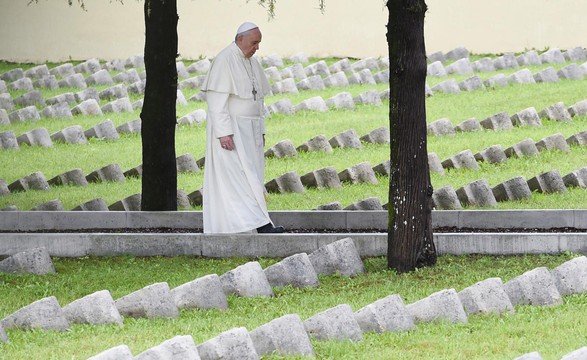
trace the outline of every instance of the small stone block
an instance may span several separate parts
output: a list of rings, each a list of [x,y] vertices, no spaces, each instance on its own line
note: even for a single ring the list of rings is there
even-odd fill
[[[490,147],[485,149],[474,155],[475,159],[478,161],[485,162],[493,164],[499,164],[506,161],[507,159],[504,151],[500,145],[494,145]]]
[[[540,110],[539,116],[550,120],[559,121],[571,121],[572,118],[566,107],[562,101],[557,103],[549,106],[541,111]]]
[[[86,177],[87,181],[91,183],[98,182],[125,182],[126,180],[121,168],[118,164],[110,164],[87,175]]]
[[[513,306],[521,304],[540,306],[544,306],[559,305],[563,303],[561,296],[556,287],[554,278],[546,267],[540,267],[529,271],[505,283],[504,287]]]
[[[479,166],[476,160],[474,155],[471,150],[467,149],[443,161],[442,160],[442,165],[445,169],[449,169],[453,168],[458,169],[465,168],[463,169],[479,170]]]
[[[300,178],[297,172],[293,171],[284,174],[272,180],[265,184],[266,190],[270,193],[303,193],[305,190]]]
[[[228,309],[228,303],[219,276],[215,274],[211,274],[199,278],[179,286],[171,290],[171,294],[178,308],[221,309]]]
[[[430,135],[440,136],[449,135],[455,135],[455,129],[451,122],[449,118],[441,118],[427,125],[427,133]]]
[[[196,360],[200,360],[198,350],[193,340],[192,336],[187,335],[183,336],[177,336],[162,343],[156,346],[146,350],[135,357],[134,360],[171,360],[175,359]]]
[[[528,186],[532,191],[536,191],[542,193],[566,192],[566,187],[563,180],[561,176],[557,170],[553,170],[548,172],[541,174],[528,180]]]
[[[344,170],[338,174],[339,178],[341,182],[350,182],[354,184],[363,183],[373,184],[377,184],[378,182],[372,167],[368,162],[362,162],[350,168]]]
[[[50,296],[34,302],[18,310],[0,321],[1,326],[5,329],[9,329],[16,328],[24,330],[36,329],[47,330],[54,330],[65,331],[69,330],[69,324],[55,296]]]
[[[288,285],[299,288],[306,287],[315,287],[319,286],[319,280],[307,253],[300,253],[288,257],[264,269],[264,272],[269,282],[272,287],[284,287]]]
[[[383,210],[383,207],[378,197],[369,197],[369,198],[361,200],[350,205],[343,209],[344,210],[362,210],[366,211],[371,210]]]
[[[551,270],[551,274],[553,277],[557,289],[562,296],[587,293],[587,257],[581,256],[566,262]]]
[[[269,149],[265,153],[265,157],[274,157],[279,158],[292,157],[297,156],[297,151],[292,141],[290,140],[283,140],[278,143]]]
[[[486,179],[480,179],[464,186],[456,190],[456,192],[459,199],[462,204],[471,206],[488,207],[496,207],[497,203],[496,199],[488,182]]]
[[[135,359],[131,352],[129,347],[126,345],[121,345],[107,350],[91,357],[87,360],[133,360]]]
[[[54,199],[39,205],[30,209],[32,211],[64,211],[64,209],[60,200],[58,199]]]
[[[78,299],[63,307],[63,309],[65,316],[70,323],[90,324],[94,325],[109,324],[116,324],[122,327],[123,323],[122,318],[109,291],[107,290],[102,290]]]
[[[568,174],[563,177],[563,181],[566,187],[574,187],[587,188],[587,167],[585,167],[574,171]]]
[[[550,150],[558,150],[564,152],[570,152],[570,148],[565,138],[561,133],[557,133],[549,136],[537,142],[536,146],[539,151]]]
[[[309,255],[310,260],[317,274],[330,275],[338,273],[343,276],[354,276],[364,272],[364,265],[356,248],[353,239],[349,237],[334,242],[330,244],[321,247]]]
[[[587,357],[587,346],[586,346],[567,354],[560,359],[562,360],[585,360]]]
[[[332,153],[333,151],[332,147],[324,135],[319,135],[307,141],[301,145],[296,149],[299,151],[307,151],[305,152],[314,151],[323,151],[327,153]]]
[[[484,315],[492,313],[502,314],[503,313],[513,313],[515,311],[505,290],[501,278],[490,278],[479,282],[462,290],[458,294],[467,315]]]
[[[116,307],[122,316],[126,316],[136,318],[177,318],[179,315],[179,311],[170,293],[169,285],[165,282],[161,282],[147,286],[143,288],[116,300],[115,303]]]
[[[349,304],[341,304],[313,316],[304,321],[304,326],[308,334],[312,337],[318,340],[335,340],[342,341],[344,340],[359,341],[363,340],[363,335],[360,327]]]
[[[249,333],[257,353],[260,356],[274,353],[283,356],[314,356],[314,350],[309,337],[304,327],[304,324],[298,314],[289,314],[273,320],[270,322],[260,326]]]
[[[135,194],[130,196],[111,204],[108,208],[111,211],[141,211],[141,194]]]
[[[332,148],[352,148],[359,149],[363,147],[357,133],[354,129],[350,129],[337,135],[331,138],[329,142]]]
[[[49,180],[48,179],[48,184],[58,186],[66,185],[83,186],[87,186],[88,183],[84,174],[82,170],[78,168],[79,169],[74,169],[67,172],[59,175]]]
[[[437,154],[435,153],[429,153],[428,156],[428,163],[429,169],[431,172],[435,172],[441,175],[445,175],[444,169],[440,160]]]
[[[468,321],[467,315],[465,311],[458,295],[455,289],[447,289],[434,293],[427,297],[406,306],[407,310],[410,312],[414,319],[415,323],[424,323],[442,321],[447,321],[451,323],[467,323]]]
[[[220,276],[221,283],[225,294],[234,294],[241,297],[269,297],[273,296],[273,292],[265,274],[259,263],[255,261],[253,261],[240,266]]]
[[[412,315],[407,310],[403,301],[399,295],[395,294],[386,297],[366,306],[355,312],[355,318],[361,329],[364,333],[373,331],[378,333],[387,332],[397,332],[413,330],[415,326]]]
[[[96,198],[96,199],[91,200],[84,203],[71,210],[73,211],[109,211],[108,207],[104,199],[100,198]]]
[[[513,125],[509,115],[505,111],[494,115],[483,120],[480,123],[483,128],[491,130],[511,130],[513,127]]]
[[[539,151],[535,143],[532,139],[526,139],[508,148],[504,151],[507,157],[518,157],[538,155]]]
[[[441,210],[458,210],[462,209],[462,207],[456,192],[452,186],[449,185],[435,190],[434,189],[432,197],[435,208]]]
[[[495,197],[498,202],[505,201],[513,201],[531,198],[532,194],[527,182],[524,177],[519,176],[499,184],[492,189],[493,193]]]
[[[252,340],[246,328],[241,327],[229,330],[222,333],[216,337],[209,340],[197,346],[198,352],[200,356],[201,360],[258,360],[259,356],[256,351]]]
[[[55,269],[48,251],[45,247],[41,247],[17,253],[8,257],[0,262],[0,272],[20,274],[31,274],[42,275],[55,273]]]
[[[539,352],[531,352],[515,358],[512,360],[543,360]]]
[[[514,126],[528,126],[541,127],[542,123],[540,118],[537,112],[534,107],[530,107],[523,110],[511,116],[511,121]]]

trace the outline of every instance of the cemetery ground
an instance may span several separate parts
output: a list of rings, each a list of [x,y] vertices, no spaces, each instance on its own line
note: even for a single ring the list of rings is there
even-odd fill
[[[177,335],[191,335],[197,345],[231,328],[243,326],[250,330],[286,314],[298,314],[303,319],[343,303],[351,305],[353,311],[391,294],[399,294],[407,305],[440,290],[454,288],[459,291],[479,281],[492,277],[501,277],[504,283],[526,271],[542,266],[552,269],[577,255],[563,254],[557,256],[535,255],[508,257],[476,256],[441,256],[436,266],[401,275],[385,269],[385,258],[365,259],[366,272],[356,277],[320,276],[320,287],[302,289],[289,286],[275,290],[275,296],[270,298],[246,298],[228,296],[228,310],[207,310],[183,309],[177,319],[124,319],[124,328],[117,325],[73,325],[68,332],[37,330],[6,330],[11,342],[0,344],[2,359],[84,359],[121,344],[127,344],[135,355]],[[585,329],[587,325],[587,295],[564,296],[564,305],[543,307],[523,305],[516,306],[514,314],[470,316],[467,324],[442,323],[421,323],[410,332],[365,333],[363,341],[312,341],[317,359],[511,359],[537,350],[545,359],[557,359],[585,345]],[[170,287],[175,287],[199,277],[213,273],[222,274],[248,261],[240,258],[207,260],[190,257],[162,258],[117,257],[107,258],[53,259],[57,274],[41,276],[0,274],[1,317],[46,296],[55,296],[62,306],[93,292],[109,289],[113,298],[118,298],[156,282],[168,282]],[[278,259],[258,259],[264,269]],[[275,354],[266,359],[283,359]]]
[[[441,256],[436,266],[401,275],[387,270],[385,258],[365,258],[366,273],[350,278],[339,276],[320,276],[320,287],[300,289],[291,287],[276,290],[272,298],[244,298],[229,296],[229,310],[182,310],[178,319],[124,319],[124,326],[73,325],[68,332],[6,330],[11,342],[0,344],[0,358],[21,359],[83,359],[120,344],[127,344],[135,355],[176,335],[191,335],[197,345],[231,328],[243,326],[250,330],[286,314],[299,314],[302,320],[336,305],[347,303],[355,310],[391,294],[399,294],[407,305],[442,289],[454,288],[458,291],[486,278],[499,277],[505,282],[541,265],[551,269],[578,255],[566,253],[559,255],[533,255],[509,257],[483,256]],[[398,333],[365,333],[363,341],[311,341],[318,359],[432,359],[510,359],[538,350],[544,359],[556,359],[587,344],[587,294],[563,297],[563,305],[548,307],[518,305],[512,315],[470,316],[467,324],[432,323],[420,324],[413,331]],[[157,282],[167,282],[173,287],[208,274],[222,274],[250,260],[241,258],[216,260],[182,256],[178,257],[53,258],[57,274],[40,276],[0,274],[0,319],[43,297],[55,296],[62,306],[96,291],[108,289],[115,299]],[[568,107],[587,98],[587,80],[562,79],[555,83],[515,84],[453,94],[436,92],[426,100],[428,123],[446,117],[455,125],[471,118],[481,120],[502,112],[512,115],[531,106],[539,111],[560,101]],[[40,170],[48,179],[79,167],[85,175],[114,162],[126,171],[141,164],[141,142],[138,134],[122,134],[118,140],[111,141],[92,138],[85,145],[56,143],[51,147],[21,145],[19,150],[0,149],[0,177],[8,184]],[[297,146],[322,133],[328,139],[351,128],[360,136],[381,127],[388,127],[388,102],[357,105],[354,110],[330,108],[328,112],[300,111],[292,115],[274,114],[267,122],[267,148],[287,138]],[[552,170],[564,175],[587,166],[587,145],[570,145],[570,151],[546,150],[535,156],[512,157],[500,164],[479,163],[479,170],[447,169],[444,175],[431,172],[434,189],[449,185],[456,189],[479,179],[485,179],[493,186],[518,176],[528,179]],[[587,130],[587,114],[568,121],[542,120],[542,127],[520,126],[509,130],[458,132],[453,136],[428,136],[428,151],[443,160],[469,148],[474,154],[497,143],[506,148],[528,138],[538,141],[559,132],[565,138]],[[0,196],[0,209],[14,204],[20,210],[27,210],[54,199],[59,199],[67,211],[94,198],[103,198],[108,205],[141,191],[140,179],[130,177],[123,182],[91,183],[86,186],[52,186],[45,191],[32,190]],[[299,151],[297,156],[266,159],[266,181],[294,171],[301,175],[330,165],[340,171],[366,161],[373,167],[389,158],[389,145],[363,143],[361,149],[335,148],[332,153]],[[271,194],[268,203],[269,210],[308,210],[336,201],[345,206],[369,197],[378,197],[382,203],[387,203],[388,177],[377,174],[378,184],[343,184],[342,188],[307,189],[302,193]],[[0,132],[12,130],[17,136],[41,127],[51,133],[79,124],[84,130],[110,119],[117,126],[139,118],[140,110],[129,112],[67,118],[50,118],[0,125]],[[585,209],[587,190],[569,186],[566,191],[546,194],[534,192],[529,199],[499,202],[494,209]],[[381,92],[389,87],[384,83],[276,94],[266,99],[268,105],[287,98],[294,104],[316,96],[328,99],[345,90],[355,96],[370,90]],[[192,154],[195,159],[203,158],[205,150],[205,123],[177,126],[176,155]],[[203,171],[178,174],[178,188],[190,193],[202,187]],[[207,106],[203,101],[190,101],[177,107],[178,118]],[[448,79],[464,80],[471,76],[450,74],[446,77],[427,76],[427,84],[432,87]],[[78,92],[77,88],[39,89],[45,99],[67,92]],[[508,76],[520,69],[501,69],[477,74],[483,81],[497,74]],[[524,65],[534,74],[551,66],[558,70],[568,64]],[[19,67],[25,70],[35,65],[0,63],[0,74]],[[183,88],[186,100],[197,94],[197,89]],[[264,269],[280,259],[258,259]],[[13,99],[23,95],[26,91],[9,91]],[[142,95],[128,94],[132,102],[140,100]],[[190,206],[181,210],[201,210],[200,206]],[[98,92],[110,87],[105,85],[95,85]],[[472,62],[486,55],[471,55]],[[331,65],[340,59],[324,59]],[[50,69],[61,64],[46,64]]]

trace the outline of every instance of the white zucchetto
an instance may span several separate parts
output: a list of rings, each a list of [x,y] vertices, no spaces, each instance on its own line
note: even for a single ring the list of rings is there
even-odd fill
[[[241,34],[245,32],[259,27],[255,24],[251,22],[245,22],[238,27],[237,31],[237,35]]]

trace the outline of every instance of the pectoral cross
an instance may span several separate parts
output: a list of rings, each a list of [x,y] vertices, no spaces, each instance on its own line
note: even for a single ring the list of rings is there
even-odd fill
[[[257,93],[256,89],[253,87],[252,93],[253,95],[254,101],[256,101],[256,97]]]

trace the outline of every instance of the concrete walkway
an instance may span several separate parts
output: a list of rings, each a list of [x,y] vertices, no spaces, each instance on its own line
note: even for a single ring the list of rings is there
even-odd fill
[[[327,232],[315,232],[272,234],[201,234],[202,216],[200,211],[180,212],[47,212],[23,211],[19,212],[0,212],[0,257],[14,254],[31,248],[46,247],[51,256],[64,257],[133,255],[142,256],[161,256],[191,255],[209,257],[285,257],[303,252],[309,253],[326,244],[348,237],[353,238],[361,256],[384,256],[387,251],[387,211],[275,211],[270,214],[274,222],[291,230],[314,229]],[[460,232],[434,232],[434,239],[439,254],[480,254],[503,255],[573,252],[587,254],[587,210],[469,210],[465,211],[433,211],[433,228],[455,228]],[[533,232],[490,232],[491,229],[538,229]],[[150,233],[146,229],[163,227],[179,230],[178,232]],[[552,232],[552,229],[571,228],[585,230],[581,232]],[[103,232],[114,229],[133,229],[132,232]],[[462,232],[466,229],[484,229],[485,232]]]

